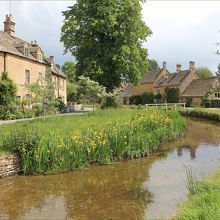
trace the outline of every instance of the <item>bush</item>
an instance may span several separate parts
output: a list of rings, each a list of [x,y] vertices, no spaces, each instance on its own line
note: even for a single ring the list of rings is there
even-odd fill
[[[154,97],[153,93],[144,92],[141,96],[141,104],[153,104],[154,102]]]
[[[104,97],[101,105],[101,109],[110,108],[118,108],[120,105],[119,100],[117,96],[113,94],[109,94],[111,95],[108,94],[107,96]]]
[[[138,105],[142,104],[141,96],[132,96],[129,98],[129,102],[131,105],[135,104],[133,105]]]
[[[154,95],[154,98],[158,104],[159,103],[162,102],[162,95],[159,93],[158,93]]]
[[[165,94],[167,103],[178,103],[179,101],[179,89],[177,88],[166,88],[165,90]]]
[[[0,109],[0,120],[11,120],[16,119],[15,110],[15,106],[9,105],[11,106],[2,106],[1,104]]]
[[[60,113],[65,113],[66,111],[66,107],[63,101],[62,97],[58,97],[56,100],[56,104],[55,107],[57,108]]]
[[[191,107],[192,103],[192,98],[191,97],[187,97],[186,100],[186,107]]]

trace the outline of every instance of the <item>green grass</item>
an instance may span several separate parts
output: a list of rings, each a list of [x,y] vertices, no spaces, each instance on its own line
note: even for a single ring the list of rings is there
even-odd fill
[[[180,210],[179,210],[175,219],[178,220],[219,220],[220,218],[220,167],[213,176],[212,176],[207,179],[200,181],[195,180],[197,179],[190,178],[190,182],[189,193],[190,191],[189,199],[186,203],[181,206]]]
[[[93,163],[100,164],[107,164],[124,159],[132,159],[146,156],[153,152],[157,151],[162,143],[175,138],[182,134],[185,128],[185,122],[177,111],[165,111],[153,108],[148,110],[135,110],[129,109],[107,110],[99,110],[95,112],[79,116],[66,116],[54,117],[25,122],[22,122],[1,127],[1,131],[5,134],[1,136],[0,150],[9,151],[17,151],[21,158],[21,169],[25,174],[42,173],[53,173],[71,170],[88,166]]]
[[[220,110],[213,110],[205,108],[195,108],[191,109],[181,109],[179,110],[182,115],[187,116],[202,118],[210,120],[219,121],[220,121]]]

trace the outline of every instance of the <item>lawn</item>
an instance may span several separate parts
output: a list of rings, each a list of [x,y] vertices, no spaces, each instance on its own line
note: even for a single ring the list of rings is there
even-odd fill
[[[220,168],[219,168],[214,175],[210,177],[207,179],[201,181],[197,181],[192,179],[190,185],[189,189],[190,193],[189,200],[184,204],[182,206],[178,212],[177,215],[176,220],[219,220],[220,218]]]
[[[71,170],[88,166],[92,163],[99,164],[107,164],[124,159],[132,159],[145,156],[157,150],[163,142],[176,138],[183,133],[185,126],[185,120],[181,117],[177,111],[166,111],[152,108],[147,110],[132,109],[100,110],[80,116],[67,116],[53,117],[42,119],[1,126],[0,151],[16,152],[20,155],[21,161],[21,169],[25,174],[42,173],[53,173]]]

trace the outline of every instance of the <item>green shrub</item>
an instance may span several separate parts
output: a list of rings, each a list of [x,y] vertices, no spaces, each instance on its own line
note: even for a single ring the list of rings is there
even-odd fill
[[[119,100],[117,96],[113,94],[109,94],[105,96],[102,101],[101,108],[101,109],[112,108],[118,108],[120,105]]]
[[[154,97],[153,93],[144,92],[141,96],[141,104],[150,104],[154,103]]]
[[[154,95],[154,99],[155,99],[157,103],[161,103],[162,101],[162,95],[159,93],[158,93]]]
[[[141,96],[132,96],[129,98],[129,102],[132,106],[133,104],[136,105],[142,104]]]
[[[191,107],[192,103],[192,98],[191,97],[187,97],[186,100],[186,107]]]
[[[58,110],[60,113],[65,113],[66,111],[66,107],[63,101],[62,97],[58,97],[57,99],[56,97],[56,102],[55,106]]]
[[[177,88],[166,88],[165,90],[165,94],[167,103],[178,103],[179,101],[179,89]]]

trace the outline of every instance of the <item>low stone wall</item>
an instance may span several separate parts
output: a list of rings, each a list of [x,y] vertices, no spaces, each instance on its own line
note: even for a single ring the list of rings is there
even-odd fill
[[[19,170],[19,161],[17,156],[16,155],[12,155],[8,154],[10,155],[4,155],[0,156],[0,178],[7,176],[11,176],[12,175],[18,174]]]

